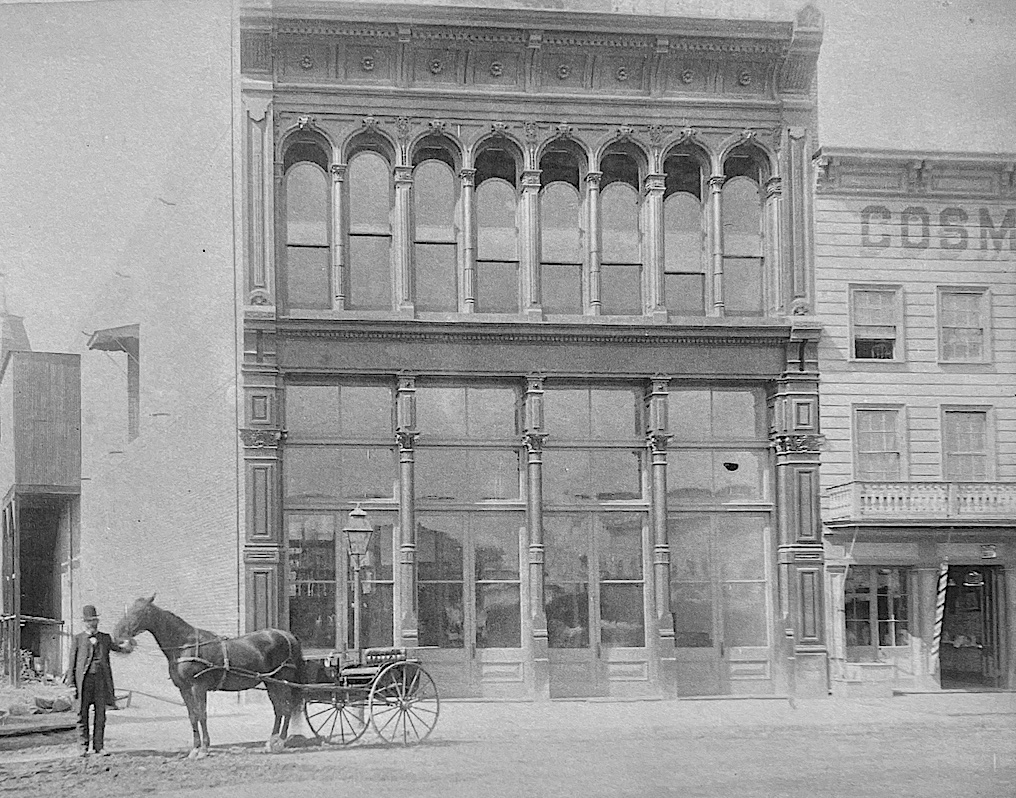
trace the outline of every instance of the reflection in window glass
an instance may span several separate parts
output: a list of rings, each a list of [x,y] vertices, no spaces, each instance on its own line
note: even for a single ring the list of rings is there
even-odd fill
[[[852,661],[875,661],[878,657],[878,649],[910,645],[909,622],[908,569],[899,567],[853,566],[847,570],[844,586],[845,639],[848,659]],[[943,641],[949,639],[949,629],[943,632]]]
[[[478,583],[476,587],[476,644],[478,648],[516,648],[521,646],[521,618],[520,585],[516,583]]]
[[[463,648],[465,644],[465,633],[463,608],[464,518],[459,515],[421,517],[417,526],[417,542],[419,642],[421,646],[435,646],[443,648]]]
[[[421,447],[417,449],[415,476],[416,480],[416,493],[419,499],[425,501],[462,501],[469,502],[499,500],[514,500],[519,498],[519,454],[515,451],[479,450],[458,447],[450,448],[437,448]]]
[[[600,583],[600,642],[605,647],[645,647],[645,631],[643,605],[643,585],[639,583],[630,584]]]
[[[714,515],[715,555],[718,562],[722,563],[723,578],[727,580],[760,580],[765,578],[765,545],[764,538],[767,516],[757,514],[737,513],[726,513]]]
[[[336,622],[335,588],[336,584],[335,531],[335,520],[333,515],[294,515],[287,516],[287,567],[286,582],[289,593],[289,629],[308,647],[334,648],[335,644]]]
[[[676,645],[680,647],[711,647],[713,643],[713,584],[714,576],[710,554],[711,525],[709,516],[681,514],[668,520],[668,539],[670,550],[670,592],[674,617]]]
[[[397,463],[394,450],[386,447],[290,446],[286,448],[284,470],[285,500],[295,502],[357,501],[372,498],[392,498],[394,494],[397,477]]]
[[[640,467],[640,453],[624,450],[573,450],[551,449],[544,452],[544,499],[547,504],[570,504],[594,502],[633,500],[641,498]]]
[[[548,516],[545,520],[546,563],[545,568],[545,609],[548,625],[550,648],[587,648],[589,644],[589,534],[583,517],[567,516]]]
[[[724,644],[731,647],[740,646],[753,646],[762,647],[768,645],[765,582],[725,582],[723,586],[724,621],[723,632]]]
[[[640,647],[645,645],[642,530],[643,518],[641,514],[627,513],[619,514],[603,513],[595,517],[596,543],[600,584],[600,642],[607,647]]]
[[[624,441],[638,436],[639,414],[635,392],[627,389],[548,388],[544,395],[544,410],[546,427],[553,441],[576,440]]]
[[[386,514],[372,513],[370,517],[374,531],[361,571],[363,607],[361,617],[363,646],[389,646],[393,644],[394,637],[393,620],[394,616],[393,597],[393,544],[394,526],[391,520],[384,518]],[[354,588],[350,562],[350,573],[348,577],[347,621],[348,635],[347,645],[351,648],[355,647],[354,642],[353,594]]]

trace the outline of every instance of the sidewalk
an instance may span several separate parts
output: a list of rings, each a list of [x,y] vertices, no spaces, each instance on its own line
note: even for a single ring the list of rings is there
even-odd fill
[[[565,700],[542,703],[495,702],[448,700],[441,703],[440,719],[431,739],[449,741],[483,741],[516,740],[521,735],[538,739],[564,733],[576,739],[591,738],[607,730],[622,730],[626,737],[639,737],[670,729],[721,730],[737,734],[755,734],[778,728],[810,728],[842,731],[890,727],[932,726],[967,721],[973,716],[1012,716],[1016,722],[1016,693],[939,693],[898,695],[888,699],[831,698],[790,701],[786,699],[734,698],[658,700]],[[185,708],[151,697],[135,695],[129,708],[107,714],[107,748],[115,753],[154,752],[166,755],[182,755],[190,748],[191,732]],[[260,697],[242,702],[231,696],[221,694],[209,709],[209,731],[213,748],[258,747],[268,738],[273,720],[271,706]],[[32,735],[14,746],[0,745],[9,751],[5,758],[26,760],[70,757],[77,753],[74,731],[50,735]],[[291,729],[291,734],[312,737],[301,717]],[[373,732],[368,729],[363,742],[373,742]]]

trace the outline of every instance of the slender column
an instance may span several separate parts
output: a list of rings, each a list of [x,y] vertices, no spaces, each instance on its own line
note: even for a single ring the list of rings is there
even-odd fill
[[[400,544],[398,587],[395,598],[395,611],[400,645],[409,648],[418,645],[418,628],[416,582],[416,536],[414,482],[415,460],[415,441],[419,434],[416,428],[415,378],[411,376],[400,376],[396,404],[397,423],[395,437],[399,450],[400,490],[399,494]]]
[[[344,268],[345,260],[344,209],[343,205],[344,183],[346,164],[333,164],[330,169],[333,178],[332,193],[332,281],[333,291],[332,306],[333,310],[341,310],[345,308],[345,279]]]
[[[723,247],[722,224],[722,187],[726,179],[724,175],[712,175],[708,180],[710,191],[710,201],[711,223],[710,227],[711,239],[712,283],[713,311],[711,315],[724,316],[723,287]]]
[[[653,557],[656,605],[660,626],[661,637],[669,638],[672,646],[674,636],[669,594],[669,548],[667,522],[667,445],[670,438],[667,431],[668,378],[658,377],[653,379],[648,397],[649,421],[647,432],[647,443],[651,459],[652,489],[652,520],[654,553]]]
[[[477,244],[474,213],[475,169],[462,169],[460,173],[461,187],[461,216],[463,249],[464,253],[463,262],[463,305],[462,310],[467,313],[471,313],[475,311],[476,291],[476,264]]]
[[[780,213],[781,181],[780,177],[770,177],[765,184],[764,225],[764,263],[765,275],[764,284],[765,288],[764,305],[767,313],[779,312],[788,305],[789,301],[782,290],[781,244]]]
[[[664,256],[663,203],[665,188],[665,174],[651,174],[646,176],[645,185],[645,243],[644,270],[648,272],[648,279],[644,281],[647,288],[647,307],[653,318],[665,322],[667,318],[664,288]]]
[[[527,450],[527,473],[528,491],[527,524],[529,531],[529,574],[530,604],[529,611],[532,629],[533,667],[534,678],[533,691],[535,696],[549,698],[549,638],[545,611],[544,580],[545,547],[542,525],[542,456],[543,444],[547,436],[544,430],[543,415],[543,376],[533,375],[528,378],[525,400],[525,418],[523,439]]]
[[[398,312],[410,315],[414,315],[412,268],[412,187],[413,183],[412,168],[407,166],[396,166],[395,171],[395,223],[394,238],[396,250],[395,255],[396,270],[395,279],[395,290]]]
[[[602,240],[600,218],[600,186],[603,172],[587,172],[585,179],[587,186],[588,226],[588,295],[589,301],[588,312],[594,315],[601,315],[601,274]]]
[[[521,241],[520,256],[523,279],[523,291],[524,313],[532,320],[542,320],[542,303],[540,285],[540,237],[539,212],[540,170],[524,170],[522,177],[522,212],[520,236]]]

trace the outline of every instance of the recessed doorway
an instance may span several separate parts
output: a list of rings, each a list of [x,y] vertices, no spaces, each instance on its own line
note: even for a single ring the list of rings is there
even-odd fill
[[[1005,687],[1008,646],[1005,633],[1004,571],[1001,566],[977,566],[949,566],[939,660],[942,689],[980,689]]]

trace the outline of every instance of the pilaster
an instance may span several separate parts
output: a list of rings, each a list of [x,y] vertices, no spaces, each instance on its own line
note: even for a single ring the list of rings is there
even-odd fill
[[[644,270],[646,274],[647,300],[647,308],[654,320],[664,323],[668,320],[664,289],[664,249],[663,204],[666,176],[662,174],[649,174],[645,180],[645,245]]]
[[[718,316],[724,316],[723,273],[722,200],[722,188],[726,178],[721,174],[714,174],[708,178],[709,193],[710,231],[710,245],[711,285],[713,304],[709,315]]]
[[[270,93],[245,92],[243,103],[245,111],[243,115],[243,186],[245,205],[243,232],[244,239],[242,248],[245,262],[245,288],[243,301],[245,305],[272,306],[276,304],[274,265],[275,204],[274,199],[277,193],[273,188],[274,174],[274,138],[273,109]]]
[[[462,303],[461,310],[466,313],[475,312],[476,294],[476,263],[477,245],[474,206],[475,182],[476,169],[461,169],[459,174],[461,185],[461,217],[463,249]]]
[[[601,264],[602,240],[599,205],[599,197],[602,172],[588,172],[585,177],[587,188],[586,192],[588,213],[588,250],[587,254],[588,264],[588,312],[593,315],[601,315]]]
[[[344,272],[345,258],[345,238],[342,227],[344,216],[344,182],[346,170],[346,164],[333,164],[330,169],[333,180],[332,185],[332,268],[332,309],[342,311],[345,307],[345,276]]]
[[[828,695],[828,664],[823,605],[824,562],[819,505],[819,467],[821,436],[819,427],[816,341],[809,329],[805,335],[787,344],[787,366],[769,398],[770,416],[770,439],[775,456],[777,524],[777,548],[781,603],[779,615],[783,618],[788,657],[788,677],[790,690],[801,697]]]

